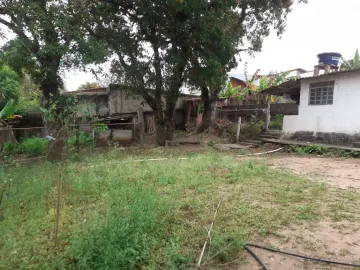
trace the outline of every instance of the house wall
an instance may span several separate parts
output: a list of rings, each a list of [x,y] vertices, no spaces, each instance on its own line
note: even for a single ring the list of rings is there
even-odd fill
[[[143,107],[143,112],[152,112],[152,109],[142,97],[137,95],[129,95],[124,91],[120,89],[109,89],[109,99],[108,106],[110,115],[114,115],[122,113],[135,113],[139,107]],[[175,110],[185,109],[184,98],[180,97],[176,103]],[[164,99],[163,97],[163,101],[165,101]]]
[[[359,114],[360,102],[360,72],[352,72],[348,73],[341,73],[308,79],[302,79],[301,84],[299,111],[298,115],[285,116],[283,126],[283,138],[298,139],[312,141],[319,141],[327,143],[350,144],[357,139],[360,134],[360,118]],[[310,83],[321,82],[325,81],[335,81],[333,101],[333,105],[309,105],[309,101]]]
[[[136,114],[138,108],[142,107],[144,112],[148,115],[152,115],[152,110],[150,107],[141,96],[130,95],[121,89],[117,88],[112,88],[110,87],[107,93],[83,93],[78,95],[79,104],[77,114],[77,118],[90,117],[104,117],[122,114]],[[184,103],[185,96],[181,96],[176,103],[174,117],[174,121],[177,128],[183,128],[185,125],[185,101]],[[89,125],[86,129],[91,130]]]

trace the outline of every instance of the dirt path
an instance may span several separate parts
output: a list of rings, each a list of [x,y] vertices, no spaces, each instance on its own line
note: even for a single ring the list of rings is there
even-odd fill
[[[360,189],[360,159],[333,158],[311,157],[289,156],[285,156],[281,157],[275,157],[270,159],[270,163],[276,167],[276,168],[290,170],[298,174],[304,175],[311,179],[327,183],[332,186],[344,189]]]

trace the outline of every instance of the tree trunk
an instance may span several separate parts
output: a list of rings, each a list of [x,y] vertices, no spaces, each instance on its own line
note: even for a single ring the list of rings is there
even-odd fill
[[[172,117],[171,119],[167,119],[165,122],[165,136],[166,140],[172,141],[174,138],[174,122]]]
[[[203,102],[203,112],[202,123],[198,129],[199,134],[200,133],[205,131],[208,129],[214,124],[216,116],[215,114],[216,104],[216,98],[212,97],[209,93],[210,92],[207,88],[203,88],[202,91],[201,97]]]
[[[172,108],[168,107],[164,113],[161,109],[154,110],[155,123],[156,127],[156,138],[157,144],[161,146],[165,146],[167,140],[172,141],[174,136],[174,123],[173,119],[174,113],[174,108]]]

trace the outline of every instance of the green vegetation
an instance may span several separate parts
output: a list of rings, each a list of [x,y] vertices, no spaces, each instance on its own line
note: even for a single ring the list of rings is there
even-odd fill
[[[273,117],[271,117],[271,120],[269,124],[269,128],[272,129],[278,130],[282,130],[283,122],[284,115],[278,114]]]
[[[46,155],[48,144],[48,140],[43,138],[28,138],[23,140],[19,143],[5,143],[4,146],[4,153],[9,155],[14,154],[23,154],[31,156],[42,156]]]
[[[317,145],[310,145],[306,146],[296,145],[292,145],[287,147],[287,151],[299,154],[313,154],[317,155],[334,156],[353,157],[357,158],[360,157],[360,151],[347,150],[343,149],[335,149],[324,147]]]
[[[0,120],[5,119],[12,116],[16,109],[17,104],[19,99],[19,93],[20,87],[19,78],[17,74],[11,69],[7,66],[0,66]]]
[[[92,134],[90,134],[86,132],[80,131],[79,134],[79,145],[82,146],[92,146],[94,143]],[[72,135],[74,136],[69,137],[67,141],[68,145],[74,147],[76,144],[76,135]]]
[[[102,86],[99,83],[95,82],[87,82],[85,83],[80,85],[77,90],[82,90],[94,88],[98,88]]]
[[[359,69],[360,67],[360,57],[358,49],[356,49],[353,59],[347,60],[346,60],[342,57],[341,59],[343,63],[341,65],[341,70],[346,71],[346,70],[350,70]]]
[[[244,242],[258,240],[288,224],[313,222],[327,217],[333,220],[358,220],[359,209],[353,206],[360,203],[360,193],[334,189],[325,185],[309,181],[289,173],[273,169],[258,159],[246,160],[227,157],[218,152],[190,153],[157,148],[150,150],[131,150],[121,149],[93,154],[85,153],[78,159],[59,164],[48,163],[9,168],[0,170],[0,189],[4,182],[12,179],[10,188],[6,189],[0,208],[0,269],[186,269],[198,258],[207,235],[205,228],[211,224],[215,206],[222,200],[211,235],[211,244],[204,256],[205,269],[222,269],[222,264],[240,257]],[[63,182],[58,246],[54,247],[54,231],[57,182],[61,171]],[[168,157],[169,160],[136,162],[132,161],[152,157]],[[191,160],[179,160],[175,158],[189,156]]]

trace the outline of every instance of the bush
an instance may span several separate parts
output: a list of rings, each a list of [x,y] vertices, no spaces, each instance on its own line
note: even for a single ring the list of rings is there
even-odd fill
[[[271,129],[282,130],[283,125],[283,121],[284,115],[278,114],[272,118],[269,124],[269,128]]]
[[[294,152],[300,154],[311,154],[322,155],[329,152],[329,149],[321,146],[315,145],[303,146],[295,145],[291,145],[293,146],[289,146],[288,151],[290,152]]]
[[[297,145],[293,145],[288,147],[287,148],[288,152],[291,152],[301,154],[311,154],[320,155],[335,156],[350,157],[359,158],[360,156],[360,151],[356,151],[341,149],[332,149],[324,147],[317,145],[301,146]]]
[[[214,128],[215,131],[218,136],[226,138],[230,140],[230,141],[234,141],[236,136],[236,132],[237,124],[230,121],[230,120],[223,118],[222,119],[218,119],[215,123]]]
[[[262,131],[264,126],[265,126],[265,122],[262,120],[255,122],[244,123],[246,124],[241,125],[241,129],[240,134],[241,139],[251,139],[260,135]]]
[[[47,151],[48,144],[48,140],[43,138],[27,138],[29,139],[25,139],[19,143],[5,143],[4,146],[4,152],[7,154],[24,154],[34,156],[38,156],[45,155]]]
[[[91,134],[81,131],[79,135],[79,145],[82,146],[92,146],[94,142],[93,140],[93,136]],[[69,137],[67,141],[68,145],[73,146],[77,145],[76,144],[76,135]]]
[[[359,158],[360,156],[360,151],[346,150],[341,150],[340,153],[341,156],[346,157],[350,157]]]

